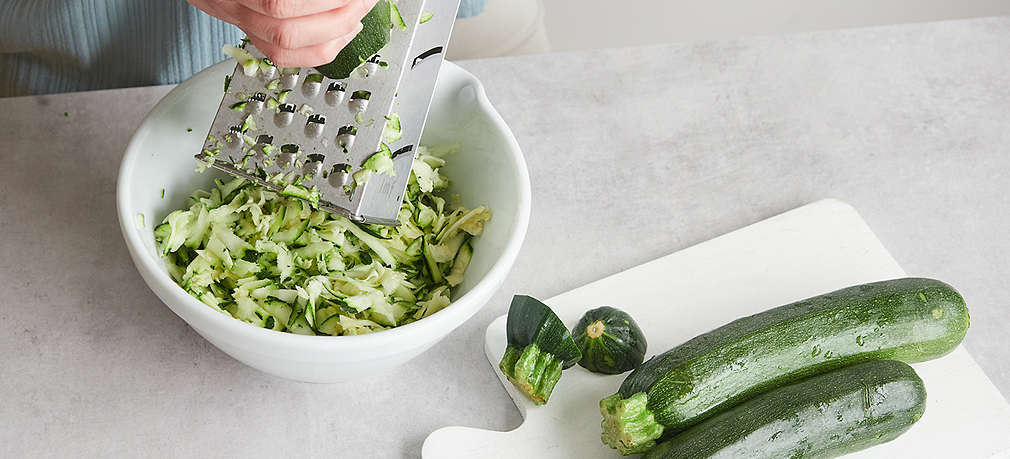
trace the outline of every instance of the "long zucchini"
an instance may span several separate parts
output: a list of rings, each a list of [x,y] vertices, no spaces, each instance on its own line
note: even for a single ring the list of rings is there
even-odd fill
[[[892,359],[862,363],[814,376],[796,383],[765,392],[696,425],[651,449],[643,459],[761,458],[828,458],[857,451],[893,440],[910,428],[923,414],[926,401],[926,392],[922,381],[910,366]]]
[[[855,286],[796,302],[740,319],[692,339],[644,363],[628,376],[616,394],[601,400],[602,441],[624,454],[647,451],[662,436],[666,438],[714,414],[765,390],[793,382],[805,377],[860,362],[885,359],[915,362],[937,358],[953,350],[963,339],[969,324],[969,315],[961,295],[947,284],[932,279],[902,278]]]

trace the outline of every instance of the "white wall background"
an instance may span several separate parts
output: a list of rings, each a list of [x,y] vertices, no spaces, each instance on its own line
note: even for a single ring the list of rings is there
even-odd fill
[[[545,11],[544,18],[547,35],[553,50],[572,50],[684,41],[720,39],[759,34],[772,34],[803,31],[999,15],[1010,15],[1010,0],[542,0]],[[489,0],[491,2],[526,3],[518,0]]]

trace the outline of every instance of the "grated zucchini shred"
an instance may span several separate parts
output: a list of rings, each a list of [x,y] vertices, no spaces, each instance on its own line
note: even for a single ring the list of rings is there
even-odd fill
[[[472,238],[479,236],[492,213],[484,205],[473,209],[451,206],[441,195],[450,183],[439,171],[445,163],[444,152],[419,147],[396,228],[361,224],[320,210],[301,198],[318,199],[314,191],[291,183],[280,194],[240,178],[217,182],[211,190],[198,190],[189,197],[188,208],[173,211],[152,231],[172,279],[200,301],[235,318],[262,328],[308,335],[354,335],[376,332],[422,319],[450,306],[452,289],[461,283],[473,252]]]

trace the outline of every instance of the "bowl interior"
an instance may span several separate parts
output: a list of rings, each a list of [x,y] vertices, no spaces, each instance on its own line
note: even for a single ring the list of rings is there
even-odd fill
[[[507,128],[485,99],[479,82],[471,75],[453,64],[443,64],[422,141],[423,145],[458,144],[460,150],[447,158],[448,163],[444,170],[451,182],[449,193],[461,195],[465,206],[488,205],[494,213],[482,236],[474,240],[474,255],[463,284],[455,289],[454,300],[466,294],[488,274],[506,251],[517,251],[525,232],[529,201],[529,183],[521,153]],[[137,214],[144,215],[145,225],[123,224],[124,232],[138,262],[146,264],[167,282],[172,282],[155,248],[152,231],[170,211],[184,207],[193,190],[211,187],[215,178],[226,178],[226,174],[211,170],[197,174],[194,156],[200,149],[221,98],[221,88],[224,77],[234,69],[234,61],[228,60],[207,69],[181,84],[163,99],[142,124],[126,153],[120,176],[119,207],[122,222],[133,222]]]

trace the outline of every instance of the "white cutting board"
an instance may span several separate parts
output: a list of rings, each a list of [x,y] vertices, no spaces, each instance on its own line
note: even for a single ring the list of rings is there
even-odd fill
[[[640,325],[648,340],[647,358],[734,319],[787,303],[855,284],[907,276],[852,207],[838,200],[824,200],[805,206],[560,295],[546,301],[571,328],[587,309],[610,304],[628,311]],[[488,325],[485,347],[488,358],[525,421],[510,433],[463,427],[446,427],[433,432],[425,441],[422,452],[424,459],[479,458],[613,458],[621,456],[601,443],[598,400],[615,392],[627,374],[611,376],[597,375],[577,366],[565,371],[547,405],[538,407],[517,392],[496,367],[505,350],[505,315]],[[863,458],[972,458],[1005,457],[1010,447],[1010,406],[963,347],[935,361],[913,365],[924,381],[928,395],[925,416],[906,433],[894,441],[849,456]]]

